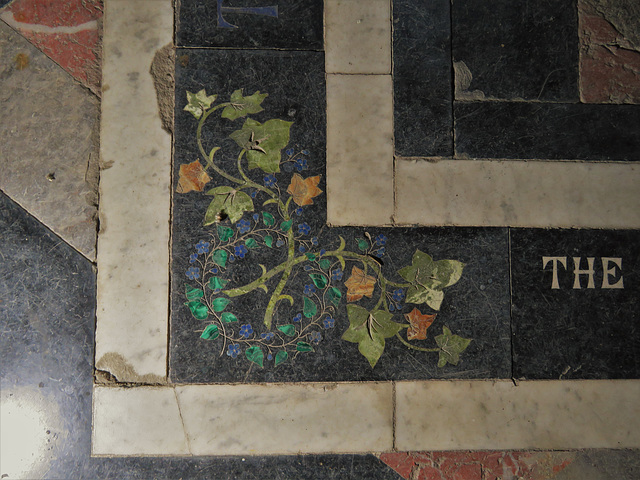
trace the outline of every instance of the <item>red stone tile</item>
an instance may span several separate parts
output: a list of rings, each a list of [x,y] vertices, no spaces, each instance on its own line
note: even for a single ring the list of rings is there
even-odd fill
[[[580,69],[580,86],[581,100],[586,103],[640,103],[640,53],[633,48],[620,32],[591,6],[587,0],[579,0]]]
[[[415,464],[410,454],[402,452],[403,453],[384,453],[379,456],[380,460],[394,470],[405,479],[409,479]]]
[[[2,18],[50,58],[63,68],[77,80],[99,95],[101,74],[100,65],[100,23],[102,16],[102,2],[98,0],[16,0],[2,12]]]

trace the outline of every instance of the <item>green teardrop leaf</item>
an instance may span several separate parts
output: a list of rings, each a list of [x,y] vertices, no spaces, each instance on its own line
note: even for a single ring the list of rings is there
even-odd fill
[[[330,260],[329,260],[325,258],[320,260],[319,263],[320,268],[324,270],[328,270],[330,268],[331,264]]]
[[[317,312],[317,307],[315,303],[309,298],[308,297],[304,297],[304,303],[303,312],[306,318],[312,318]]]
[[[338,306],[340,301],[342,297],[342,292],[338,289],[335,287],[333,287],[328,290],[327,295],[329,302],[333,304],[336,308]]]
[[[185,283],[185,288],[186,298],[189,300],[196,300],[203,297],[204,293],[202,289],[191,287],[190,285],[186,284]]]
[[[316,256],[313,253],[307,252],[305,255],[309,261],[314,261],[316,260]]]
[[[296,350],[300,352],[312,352],[313,350],[312,346],[308,343],[304,342],[300,341],[302,342],[298,342],[296,346]]]
[[[212,304],[213,310],[216,312],[222,312],[230,302],[230,300],[226,298],[220,297],[213,299]]]
[[[225,250],[219,249],[213,252],[213,261],[219,266],[224,268],[226,265],[228,254]]]
[[[288,354],[286,351],[282,350],[283,351],[278,351],[278,352],[275,357],[275,366],[277,366],[287,360],[288,356]]]
[[[364,239],[360,238],[358,239],[357,240],[358,247],[361,251],[365,251],[368,249],[369,245],[369,243]]]
[[[217,326],[212,324],[206,327],[201,335],[201,338],[206,339],[216,339],[219,335],[219,331]]]
[[[265,225],[270,226],[274,225],[275,224],[275,220],[274,216],[267,212],[262,212],[263,221]]]
[[[312,273],[308,275],[312,280],[315,286],[319,289],[323,289],[328,283],[328,279],[325,275],[317,273]]]
[[[258,246],[257,242],[254,238],[250,238],[245,241],[245,246],[248,248],[254,248]]]
[[[234,231],[230,227],[219,225],[217,228],[218,235],[221,241],[225,242],[229,240],[234,235]]]
[[[286,324],[288,325],[282,325],[277,327],[278,331],[279,330],[286,335],[290,337],[294,336],[295,334],[295,326],[291,324]]]
[[[221,314],[221,321],[225,323],[230,323],[237,322],[238,320],[236,316],[232,313],[228,312],[225,312]]]
[[[280,228],[285,232],[289,231],[292,225],[293,221],[294,220],[287,220],[289,221],[285,221],[280,224]]]
[[[272,247],[273,243],[273,237],[269,235],[268,235],[264,237],[264,241],[266,245],[270,248]]]
[[[216,276],[210,278],[208,284],[210,289],[215,290],[223,289],[224,287],[228,282],[229,281]]]
[[[246,358],[250,361],[256,364],[261,367],[263,367],[264,354],[259,346],[255,346],[248,348],[245,352]]]
[[[198,301],[191,301],[186,304],[195,318],[199,320],[205,320],[208,316],[208,309],[206,305]]]

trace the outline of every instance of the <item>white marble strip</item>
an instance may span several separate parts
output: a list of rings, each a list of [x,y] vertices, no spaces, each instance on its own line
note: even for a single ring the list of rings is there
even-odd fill
[[[134,388],[98,387],[94,388],[94,408],[93,455],[255,455],[339,452],[344,453],[360,453],[391,450],[393,441],[393,393],[391,383],[333,384],[238,385],[188,385],[173,387],[140,387]]]
[[[391,0],[325,0],[324,8],[325,20],[325,73],[362,74],[391,74]]]
[[[396,383],[395,447],[392,443],[393,393],[391,383],[266,385],[189,385],[173,387],[94,387],[93,455],[251,455],[315,453],[353,453],[426,450],[576,449],[583,448],[640,448],[640,380],[525,381],[516,386],[510,381],[429,381]]]
[[[166,377],[168,318],[169,241],[171,136],[162,130],[153,83],[149,70],[156,51],[172,41],[173,11],[171,0],[106,0],[104,14],[101,150],[102,171],[100,181],[100,228],[98,244],[96,356],[96,368],[110,372],[120,381],[162,382]]]
[[[396,384],[396,449],[400,451],[426,450],[576,449],[585,448],[640,448],[640,381],[633,380],[525,381],[516,386],[510,381],[462,381],[400,382]]]
[[[340,75],[328,74],[326,79],[327,97],[327,215],[329,225],[391,225],[394,208],[393,177],[393,94],[392,79],[390,75]]]
[[[436,161],[400,159],[396,161],[396,223],[403,224],[470,226],[555,227],[640,228],[640,166],[632,163],[598,163],[538,161],[458,160],[440,159]]]

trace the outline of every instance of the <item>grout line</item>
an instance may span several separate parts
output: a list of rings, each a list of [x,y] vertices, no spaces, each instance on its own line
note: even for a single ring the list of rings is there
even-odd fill
[[[507,229],[508,265],[509,293],[509,311],[510,343],[510,356],[511,378],[516,382],[514,378],[514,344],[513,321],[513,288],[512,259],[511,236],[511,231],[512,227],[508,227]]]
[[[190,440],[186,427],[183,416],[180,404],[179,397],[176,390],[176,387],[171,387],[174,393],[179,414],[187,447],[189,454],[193,456]]]
[[[397,399],[396,382],[391,380],[392,390],[392,408],[393,412],[392,413],[392,451],[397,451],[396,430],[397,432]]]

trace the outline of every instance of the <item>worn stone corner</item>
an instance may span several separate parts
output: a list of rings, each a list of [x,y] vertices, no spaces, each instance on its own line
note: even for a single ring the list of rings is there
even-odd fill
[[[151,385],[166,385],[167,381],[166,377],[153,374],[146,374],[142,375],[138,374],[134,368],[121,354],[114,352],[108,352],[101,357],[96,363],[95,370],[95,382],[101,384],[110,384],[133,383]]]
[[[175,49],[171,43],[159,49],[154,56],[150,69],[150,73],[153,79],[155,89],[157,98],[159,113],[162,124],[162,128],[169,133],[173,134],[173,119],[175,78],[174,68],[175,54]]]

